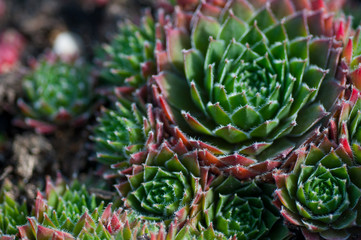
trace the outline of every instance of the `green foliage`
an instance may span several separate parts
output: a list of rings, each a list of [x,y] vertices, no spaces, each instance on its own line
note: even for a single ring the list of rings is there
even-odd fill
[[[143,126],[143,121],[147,121],[144,113],[144,109],[139,109],[136,103],[133,103],[125,99],[123,99],[116,103],[115,110],[106,109],[102,112],[102,116],[98,120],[98,124],[94,131],[92,139],[96,143],[97,159],[103,163],[110,164],[124,162],[128,160],[129,155],[140,151],[143,149],[146,142],[146,138],[149,132]],[[125,162],[123,166],[129,166]]]
[[[27,118],[25,122],[30,126],[35,127],[37,131],[46,133],[53,131],[54,125],[65,124],[76,124],[87,119],[92,101],[92,84],[90,80],[89,70],[86,66],[62,62],[60,60],[53,63],[44,61],[39,63],[31,74],[24,79],[23,86],[26,97],[25,101],[21,99],[18,100],[18,104],[23,113]]]

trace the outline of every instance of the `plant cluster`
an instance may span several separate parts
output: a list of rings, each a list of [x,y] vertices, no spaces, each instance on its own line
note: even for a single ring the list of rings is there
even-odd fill
[[[121,205],[101,202],[84,187],[75,181],[69,188],[61,179],[54,186],[48,179],[45,193],[38,193],[32,212],[28,214],[25,206],[15,207],[17,203],[4,193],[0,199],[0,239],[168,239],[290,239],[295,237],[297,232],[307,239],[357,239],[361,236],[361,27],[353,29],[351,19],[338,12],[344,1],[278,0],[180,0],[161,2],[154,17],[147,11],[139,26],[129,23],[120,26],[120,32],[98,57],[97,62],[101,62],[99,88],[110,88],[111,97],[102,98],[108,104],[102,108],[90,138],[94,143],[94,156],[107,169],[104,178],[116,182],[115,189],[119,195]],[[18,105],[27,117],[24,122],[42,133],[50,133],[61,126],[83,122],[89,115],[93,97],[89,73],[75,63],[42,62],[24,82],[26,100],[19,100]]]

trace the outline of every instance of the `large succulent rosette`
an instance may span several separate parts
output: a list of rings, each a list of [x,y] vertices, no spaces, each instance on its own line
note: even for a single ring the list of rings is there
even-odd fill
[[[304,146],[292,154],[285,163],[284,170],[274,174],[278,188],[276,192],[277,202],[281,209],[281,213],[289,223],[301,227],[306,239],[313,239],[319,237],[326,239],[347,239],[351,236],[355,237],[360,236],[361,218],[361,187],[360,176],[361,172],[360,121],[361,99],[358,91],[351,86],[344,92],[344,98],[339,101],[335,112],[330,120],[327,128],[309,139]]]
[[[212,181],[204,199],[203,207],[204,217],[204,222],[206,226],[213,226],[216,232],[222,234],[224,238],[240,239],[286,239],[291,236],[286,226],[283,225],[283,220],[280,216],[278,209],[272,203],[272,197],[275,187],[273,184],[258,183],[255,181],[242,182],[232,177],[228,177],[220,175]]]
[[[333,17],[321,9],[322,5],[312,5],[307,1],[298,1],[276,0],[274,1],[206,1],[199,4],[196,11],[191,13],[176,7],[173,23],[164,19],[164,35],[158,33],[159,43],[157,54],[158,75],[153,78],[159,91],[155,98],[167,102],[168,106],[164,107],[164,111],[190,136],[215,145],[225,153],[229,152],[238,154],[238,159],[243,158],[242,162],[236,161],[227,163],[218,161],[219,165],[234,166],[239,164],[248,166],[260,160],[271,159],[294,145],[285,138],[302,136],[326,115],[328,110],[335,102],[340,92],[335,76],[342,43],[336,41],[331,37],[334,32]]]

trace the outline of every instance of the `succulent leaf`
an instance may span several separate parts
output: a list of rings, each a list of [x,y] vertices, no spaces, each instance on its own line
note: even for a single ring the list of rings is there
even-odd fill
[[[158,57],[167,56],[166,60],[158,62],[158,75],[153,78],[160,94],[164,96],[175,120],[188,135],[199,138],[229,152],[239,152],[254,159],[262,160],[271,158],[270,152],[277,156],[278,151],[272,150],[265,152],[266,148],[255,151],[240,151],[245,147],[249,147],[266,142],[273,145],[269,148],[280,149],[283,144],[278,144],[279,139],[302,136],[323,118],[339,96],[341,88],[335,89],[332,93],[328,92],[330,85],[341,84],[334,81],[341,43],[334,41],[331,37],[334,32],[333,27],[328,23],[330,19],[320,5],[312,6],[307,1],[269,1],[261,7],[257,1],[208,1],[200,3],[196,11],[191,13],[178,9],[175,15],[174,25],[167,24],[164,31],[166,39],[163,43],[163,51],[156,52]],[[172,41],[175,33],[182,41]],[[192,17],[192,22],[183,21],[187,17]],[[180,1],[179,5],[187,9],[186,4]],[[328,98],[319,97],[326,93],[330,94]],[[315,25],[325,26],[317,29]]]
[[[351,85],[343,92],[343,98],[339,99],[336,109],[326,128],[321,133],[317,132],[299,149],[289,156],[281,170],[275,174],[276,183],[278,187],[276,191],[276,202],[281,209],[281,213],[287,221],[294,225],[301,227],[305,236],[317,235],[325,239],[347,239],[351,236],[356,236],[360,230],[359,209],[361,194],[360,184],[358,174],[360,167],[359,152],[359,141],[356,137],[360,131],[358,117],[358,113],[361,109],[360,93]]]

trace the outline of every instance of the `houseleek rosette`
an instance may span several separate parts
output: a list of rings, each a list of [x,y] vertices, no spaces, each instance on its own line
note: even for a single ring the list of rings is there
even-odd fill
[[[283,137],[301,136],[327,114],[327,110],[333,105],[340,91],[334,84],[334,78],[340,52],[340,43],[328,37],[333,33],[332,22],[323,10],[309,11],[310,7],[305,2],[279,1],[268,1],[260,8],[257,1],[230,1],[222,8],[222,0],[216,3],[202,2],[192,17],[188,12],[177,11],[175,26],[166,25],[165,30],[164,51],[157,52],[159,74],[154,78],[160,93],[170,106],[164,110],[170,112],[183,130],[192,137],[196,137],[204,141],[210,142],[221,148],[260,160],[269,158],[290,146]],[[326,91],[329,96],[323,97]]]
[[[112,164],[114,168],[125,168],[130,166],[134,163],[140,164],[143,163],[133,159],[138,159],[147,154],[148,149],[158,147],[164,140],[172,138],[172,129],[171,124],[159,107],[155,107],[152,103],[147,103],[139,94],[132,97],[120,96],[115,104],[115,109],[107,109],[103,108],[102,115],[97,119],[98,123],[91,138],[95,143],[97,158],[100,162],[110,165]]]
[[[55,186],[48,177],[46,185],[45,194],[38,192],[31,216],[28,217],[28,225],[18,226],[18,233],[21,239],[35,239],[39,240],[58,239],[74,239],[85,234],[89,231],[95,231],[97,222],[100,217],[104,207],[104,202],[99,202],[94,195],[89,193],[84,186],[75,181],[70,187],[65,184],[64,180],[58,178]],[[106,235],[111,235],[108,233],[103,233]],[[105,237],[102,239],[111,239]],[[83,240],[88,238],[79,238]]]
[[[58,125],[68,124],[77,125],[85,121],[88,117],[92,101],[92,93],[91,95],[92,85],[89,76],[89,72],[86,66],[82,66],[77,63],[66,63],[58,60],[54,62],[44,61],[39,63],[31,74],[24,79],[23,86],[26,98],[25,100],[21,99],[18,100],[18,106],[26,117],[25,122],[26,126],[34,127],[39,133],[49,133],[54,131]]]
[[[156,68],[154,55],[155,41],[155,23],[149,11],[143,16],[140,27],[128,21],[123,23],[120,27],[120,33],[116,35],[110,44],[104,47],[103,56],[100,56],[98,60],[102,62],[101,78],[101,82],[107,85],[125,86],[137,88],[145,84],[148,77],[154,73]]]
[[[138,213],[140,218],[158,222],[163,221],[167,224],[175,220],[181,224],[187,219],[195,219],[199,218],[199,202],[201,197],[200,170],[196,152],[188,152],[181,140],[176,146],[172,145],[165,141],[159,148],[150,150],[145,157],[146,159],[143,166],[135,165],[131,168],[121,172],[127,177],[116,186],[120,194],[124,197],[125,205]]]
[[[307,144],[292,154],[286,162],[287,167],[291,166],[289,173],[281,172],[274,174],[278,188],[276,192],[279,206],[282,214],[288,222],[300,227],[307,239],[320,236],[326,239],[346,239],[360,232],[361,220],[360,215],[361,207],[361,187],[360,176],[361,172],[360,143],[360,120],[361,100],[359,92],[351,86],[345,93],[344,99],[339,100],[338,109],[330,120],[328,128],[309,139]]]
[[[272,203],[272,195],[275,189],[274,184],[259,183],[252,181],[241,182],[233,177],[228,177],[221,175],[214,179],[210,185],[210,189],[207,191],[203,207],[205,226],[213,226],[216,232],[222,234],[225,238],[240,239],[287,239],[290,235],[288,229],[284,226],[278,210]]]
[[[107,109],[103,108],[102,114],[98,119],[98,124],[94,130],[94,134],[91,139],[96,143],[97,160],[109,164],[119,163],[127,160],[130,154],[135,153],[142,150],[146,142],[146,137],[148,136],[150,129],[150,125],[149,121],[145,116],[144,109],[137,107],[140,105],[123,98],[115,103],[115,110]],[[151,108],[148,113],[152,114]],[[142,125],[144,120],[144,126]]]

